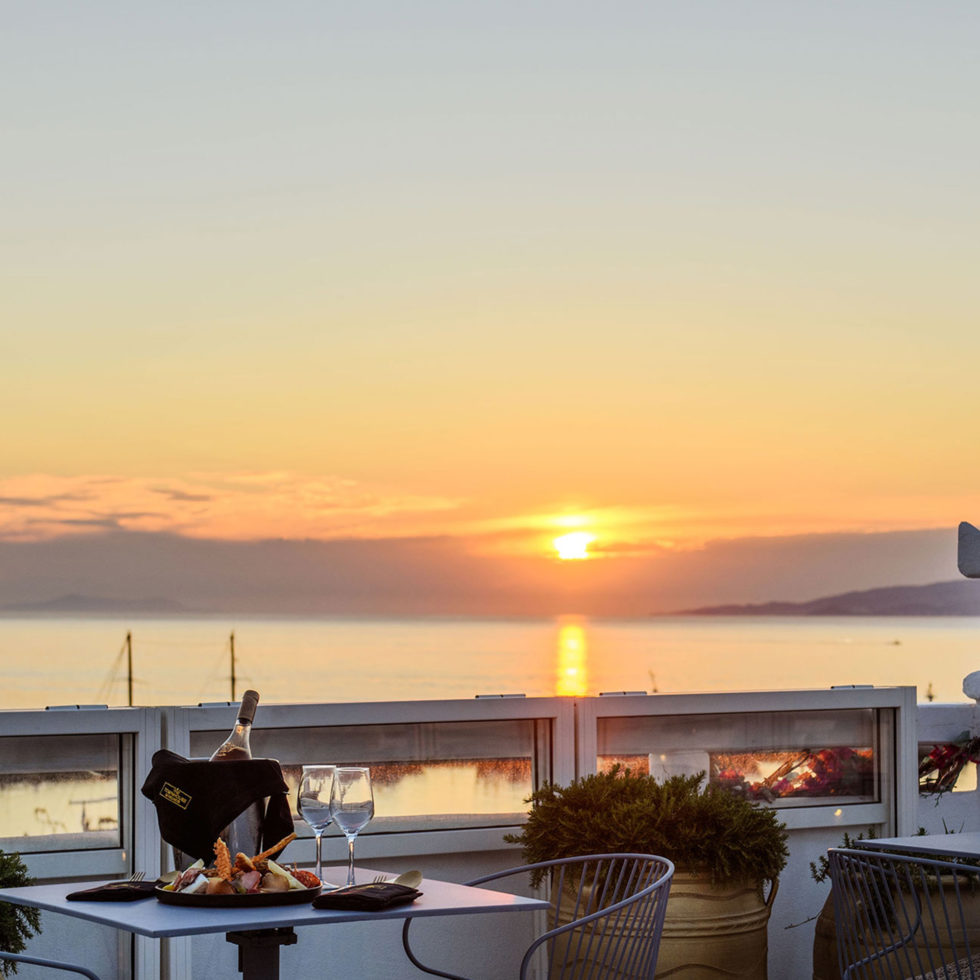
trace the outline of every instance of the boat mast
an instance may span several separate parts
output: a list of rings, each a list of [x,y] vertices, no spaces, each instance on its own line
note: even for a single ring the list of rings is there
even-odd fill
[[[132,641],[131,632],[127,630],[126,637],[128,692],[128,706],[133,707],[133,662]]]
[[[235,652],[235,635],[233,629],[230,634],[229,642],[230,650],[230,670],[231,698],[232,702],[237,701],[236,690],[236,675]]]

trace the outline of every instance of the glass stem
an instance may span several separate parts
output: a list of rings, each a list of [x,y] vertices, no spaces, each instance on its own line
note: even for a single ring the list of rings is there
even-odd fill
[[[322,879],[321,849],[322,831],[315,831],[316,847],[316,860],[315,871],[316,877]]]
[[[347,885],[350,886],[355,884],[354,872],[354,846],[355,836],[349,836],[347,839],[349,856],[348,865],[348,870]]]

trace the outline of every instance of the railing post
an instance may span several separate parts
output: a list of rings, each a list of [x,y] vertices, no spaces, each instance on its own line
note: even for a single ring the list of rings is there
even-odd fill
[[[967,698],[974,702],[971,715],[970,732],[971,737],[976,737],[980,732],[980,671],[974,671],[966,676],[963,680],[962,689]]]

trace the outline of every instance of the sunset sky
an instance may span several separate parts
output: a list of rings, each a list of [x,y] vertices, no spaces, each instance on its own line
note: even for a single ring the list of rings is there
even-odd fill
[[[578,574],[550,543],[565,533],[587,534],[588,565],[625,568],[679,554],[706,554],[729,543],[949,529],[980,516],[980,252],[979,8],[973,3],[566,3],[220,2],[149,5],[54,0],[7,6],[0,59],[4,120],[0,365],[0,543],[38,548],[64,535],[94,539],[119,531],[205,540],[440,540],[472,562],[546,562],[540,576]],[[896,564],[882,547],[855,572],[797,588],[821,592],[942,577],[941,562]],[[745,588],[745,602],[780,596],[780,562]],[[38,579],[30,596],[43,598],[67,583]]]

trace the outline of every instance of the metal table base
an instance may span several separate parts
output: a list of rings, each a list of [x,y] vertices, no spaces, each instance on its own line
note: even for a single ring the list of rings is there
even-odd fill
[[[238,946],[238,971],[242,974],[243,980],[275,980],[279,979],[280,953],[280,946],[293,945],[297,942],[296,932],[290,927],[270,929],[230,932],[226,934],[226,941]]]

